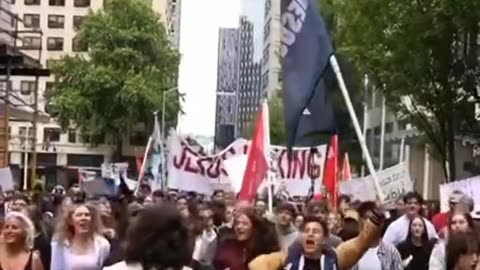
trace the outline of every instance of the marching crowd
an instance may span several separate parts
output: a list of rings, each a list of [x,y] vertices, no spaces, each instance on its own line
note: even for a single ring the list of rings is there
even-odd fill
[[[415,192],[407,194],[398,200],[392,211],[374,202],[352,202],[348,196],[341,196],[334,206],[323,200],[276,200],[274,213],[267,211],[267,203],[260,198],[254,203],[238,201],[229,193],[217,191],[209,198],[193,193],[151,191],[148,186],[142,186],[136,194],[121,186],[117,195],[88,197],[79,187],[65,190],[58,185],[48,194],[38,190],[31,193],[3,192],[1,198],[0,270],[124,270],[164,270],[168,269],[221,270],[335,270],[339,269],[368,270],[480,270],[480,233],[472,199],[458,191],[453,192],[449,198],[450,208],[448,212],[435,214],[425,209],[422,197]]]

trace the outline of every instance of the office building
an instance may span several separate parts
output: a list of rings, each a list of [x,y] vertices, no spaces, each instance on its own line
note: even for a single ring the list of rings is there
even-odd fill
[[[276,0],[265,0],[265,10],[264,31],[263,35],[264,39],[263,57],[262,64],[262,87],[264,92],[266,92],[269,97],[277,91],[280,90],[280,84],[281,62],[280,56],[281,34],[281,10],[280,1]]]
[[[386,106],[383,148],[383,170],[400,162],[402,139],[404,143],[403,155],[403,159],[408,165],[410,176],[414,184],[414,189],[424,196],[427,199],[439,199],[439,185],[445,183],[445,175],[442,164],[436,151],[433,147],[425,144],[425,139],[421,133],[409,122],[401,118]],[[376,169],[380,169],[382,118],[382,96],[371,87],[367,93],[366,132],[366,141]],[[478,171],[474,173],[475,161],[473,155],[472,143],[465,139],[458,137],[456,140],[455,152],[456,162],[456,173],[457,179],[463,179],[474,175],[478,175]],[[368,170],[365,169],[368,175]]]
[[[260,104],[264,96],[264,92],[262,91],[261,70],[261,54],[256,53],[256,49],[255,34],[255,25],[246,16],[242,16],[240,19],[239,57],[239,89],[237,95],[237,100],[238,104],[237,109],[237,132],[238,136],[247,136],[249,131],[251,128]]]
[[[223,149],[235,140],[235,128],[237,108],[237,91],[239,87],[238,83],[239,57],[239,30],[235,28],[220,28],[219,32],[218,53],[217,76],[216,104],[215,133],[215,146],[219,149]]]
[[[89,10],[98,10],[104,8],[105,0],[15,0],[11,10],[24,20],[23,30],[40,28],[43,32],[43,37],[26,35],[23,39],[23,45],[31,47],[32,51],[41,49],[41,64],[48,67],[56,60],[67,54],[78,54],[85,53],[86,48],[75,42],[75,36]],[[36,132],[37,140],[35,147],[38,153],[38,175],[43,177],[47,184],[58,183],[66,184],[77,179],[77,168],[99,170],[102,163],[108,162],[113,150],[109,138],[100,138],[101,143],[94,147],[90,146],[88,138],[82,138],[77,130],[73,129],[62,131],[57,123],[52,120],[48,123],[39,125]],[[26,147],[24,137],[32,132],[31,122],[19,121],[10,124],[12,138],[10,142],[10,162],[17,179],[24,164],[24,155]],[[173,36],[175,41],[174,45],[178,46],[180,18],[175,17],[180,15],[180,0],[151,0],[152,9],[159,14],[167,32]],[[142,132],[131,132],[123,147],[123,156],[130,157],[131,169],[135,169],[135,155],[141,155],[147,140],[143,130]],[[33,94],[36,82],[30,77],[20,77],[12,80],[12,89],[29,103],[33,103]],[[38,83],[39,95],[39,109],[44,112],[51,113],[51,109],[46,94],[51,87],[54,77],[40,78]]]

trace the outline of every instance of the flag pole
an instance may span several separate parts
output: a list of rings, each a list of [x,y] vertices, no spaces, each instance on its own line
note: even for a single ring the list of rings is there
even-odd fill
[[[265,137],[266,147],[265,145],[266,150],[266,154],[270,168],[268,168],[267,176],[268,186],[268,208],[270,213],[273,214],[273,179],[274,175],[272,174],[271,170],[270,147],[271,149],[270,140],[270,128],[268,99],[266,96],[262,104],[262,111],[264,108],[264,119],[265,133],[266,139]]]
[[[384,140],[385,142],[385,135],[386,115],[386,100],[384,96],[382,98],[381,118],[381,126],[380,145],[380,155],[379,170],[383,170],[384,164],[384,159],[385,145]]]
[[[367,74],[365,74],[364,79],[364,80],[365,100],[363,104],[363,136],[366,137],[367,128],[368,108],[368,93],[369,79]],[[364,161],[365,163],[365,156],[366,155],[362,154],[362,160],[361,173],[361,177],[364,177],[365,175],[365,167],[363,163]]]
[[[144,154],[141,167],[139,173],[137,181],[137,190],[140,185],[141,182],[144,175],[144,173],[148,156],[148,152],[151,147],[152,142],[153,140],[151,136],[150,136],[147,143]]]
[[[358,139],[367,164],[367,167],[373,179],[379,201],[382,203],[385,201],[385,196],[380,186],[374,167],[373,162],[369,153],[364,136],[363,136],[358,119],[356,115],[345,83],[337,60],[334,54],[330,58],[330,63],[336,75],[337,80],[341,91],[345,101]]]

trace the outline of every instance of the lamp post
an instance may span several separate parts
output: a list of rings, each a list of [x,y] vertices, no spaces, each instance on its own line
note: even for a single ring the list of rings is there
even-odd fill
[[[162,191],[166,186],[166,176],[165,155],[165,141],[164,143],[165,137],[165,128],[166,100],[167,94],[171,93],[174,91],[178,90],[178,87],[174,87],[164,91],[163,92],[162,105],[162,109],[161,130],[162,128],[161,135],[161,149],[162,155],[161,153],[162,159],[162,183],[161,181]]]

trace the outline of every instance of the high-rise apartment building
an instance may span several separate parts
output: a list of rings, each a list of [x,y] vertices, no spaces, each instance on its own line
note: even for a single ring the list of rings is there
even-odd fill
[[[24,20],[24,29],[40,28],[43,32],[43,37],[25,35],[23,39],[23,46],[27,45],[33,50],[41,50],[41,64],[48,67],[56,60],[67,54],[78,54],[85,53],[87,48],[81,46],[75,41],[75,36],[89,10],[98,10],[103,8],[106,0],[15,0],[11,10]],[[63,132],[55,121],[51,120],[48,124],[40,124],[37,128],[37,143],[35,147],[38,154],[37,163],[39,176],[43,176],[47,183],[67,183],[69,179],[73,180],[77,179],[77,168],[84,168],[99,170],[102,163],[107,161],[112,153],[112,148],[108,138],[101,138],[102,143],[95,147],[91,147],[88,143],[88,138],[82,138],[77,130],[73,129]],[[20,168],[24,167],[25,142],[22,138],[31,133],[31,122],[18,121],[10,124],[12,138],[9,143],[10,155],[10,163],[16,179],[20,177]],[[167,32],[172,35],[173,45],[178,46],[179,29],[180,17],[180,0],[151,0],[152,8],[159,14]],[[33,94],[35,87],[35,80],[31,77],[19,77],[12,80],[12,89],[29,103],[33,103]],[[134,155],[141,153],[147,139],[143,136],[132,133],[123,148],[123,156],[131,156],[131,167],[134,168]],[[39,110],[49,113],[50,108],[45,94],[51,88],[54,77],[40,78],[38,87],[39,91]]]
[[[215,133],[215,146],[220,149],[224,148],[234,141],[235,137],[235,127],[237,108],[237,91],[239,87],[238,83],[239,57],[239,29],[235,28],[220,28],[219,34],[218,51],[217,78],[216,104]]]

